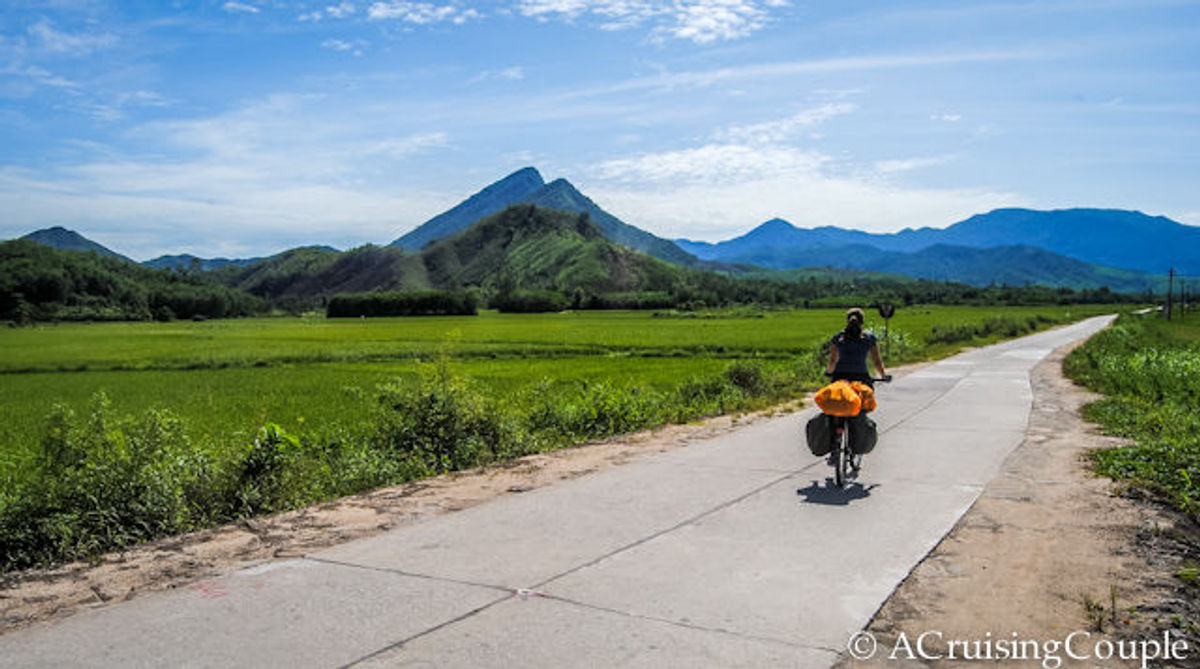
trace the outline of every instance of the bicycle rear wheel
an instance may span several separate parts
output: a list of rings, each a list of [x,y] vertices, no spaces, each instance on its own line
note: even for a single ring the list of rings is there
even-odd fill
[[[835,441],[834,447],[836,451],[835,466],[835,484],[840,488],[845,487],[848,481],[848,476],[852,456],[849,450],[847,426],[843,426],[840,433]]]

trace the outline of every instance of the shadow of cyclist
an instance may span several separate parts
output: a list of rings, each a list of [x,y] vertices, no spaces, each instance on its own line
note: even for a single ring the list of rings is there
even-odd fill
[[[824,486],[819,485],[817,481],[813,481],[811,485],[805,488],[797,489],[796,493],[804,498],[803,502],[836,506],[845,506],[853,501],[869,497],[876,484],[866,487],[856,481],[843,488],[838,487],[831,478],[826,478]]]

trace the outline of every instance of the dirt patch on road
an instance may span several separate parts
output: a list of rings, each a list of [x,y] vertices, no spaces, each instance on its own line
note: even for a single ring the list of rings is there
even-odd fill
[[[1080,407],[1098,397],[1062,377],[1061,360],[1072,347],[1063,347],[1037,366],[1032,375],[1034,407],[1025,441],[1006,461],[1001,474],[986,487],[978,501],[887,601],[867,629],[879,642],[874,661],[867,663],[844,657],[840,666],[963,667],[980,665],[980,661],[910,659],[905,640],[916,650],[917,639],[925,632],[929,654],[950,658],[950,640],[993,641],[993,659],[999,656],[997,641],[1059,641],[1076,631],[1091,634],[1079,647],[1090,650],[1100,641],[1163,639],[1164,631],[1173,640],[1186,638],[1192,651],[1189,661],[1150,666],[1199,666],[1194,613],[1194,594],[1175,576],[1188,557],[1193,522],[1151,501],[1134,499],[1110,481],[1092,475],[1087,451],[1121,443],[1080,418]],[[1064,666],[1141,666],[1137,663],[1111,659],[1074,664],[1059,650]],[[1042,660],[993,661],[988,666],[1042,667]],[[1018,651],[1028,658],[1033,648]],[[953,655],[963,657],[960,646]]]
[[[7,576],[0,582],[0,633],[152,592],[179,587],[198,587],[197,582],[271,559],[297,557],[320,548],[368,536],[448,512],[464,509],[503,495],[517,494],[629,462],[644,455],[678,448],[737,429],[764,418],[800,409],[798,402],[763,412],[714,418],[698,423],[667,426],[598,443],[520,458],[503,466],[460,472],[366,493],[279,515],[246,520],[187,535],[166,539],[105,556],[94,563],[73,563],[49,570],[35,570]]]

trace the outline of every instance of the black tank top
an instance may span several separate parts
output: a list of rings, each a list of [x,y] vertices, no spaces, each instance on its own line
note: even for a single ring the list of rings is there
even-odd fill
[[[876,338],[872,334],[865,332],[858,338],[852,338],[843,331],[834,336],[830,344],[836,347],[838,352],[838,359],[833,372],[836,375],[840,374],[869,375],[867,357],[870,351],[876,344]]]

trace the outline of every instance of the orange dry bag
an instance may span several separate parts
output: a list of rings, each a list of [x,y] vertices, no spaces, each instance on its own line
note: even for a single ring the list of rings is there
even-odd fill
[[[850,386],[859,394],[861,401],[861,410],[865,413],[873,411],[877,408],[877,402],[872,387],[865,383],[856,381],[852,381]]]
[[[856,416],[861,410],[861,398],[848,381],[838,380],[822,388],[816,393],[814,400],[824,413],[836,416]]]

